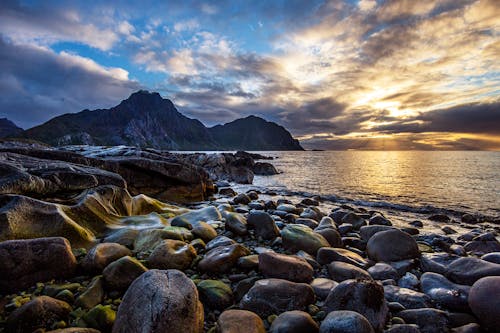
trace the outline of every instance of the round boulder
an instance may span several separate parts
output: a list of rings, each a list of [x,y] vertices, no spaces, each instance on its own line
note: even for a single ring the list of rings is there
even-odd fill
[[[269,333],[317,333],[319,330],[319,326],[307,312],[299,311],[289,311],[281,314],[273,321]]]
[[[362,315],[354,311],[349,311],[345,310],[343,311],[336,311],[330,312],[321,324],[319,332],[322,333],[351,333],[355,332],[358,333],[375,333],[369,321]]]
[[[112,333],[146,332],[151,333],[170,332],[203,333],[204,314],[203,307],[199,301],[197,288],[191,280],[183,273],[177,270],[149,270],[133,282],[125,294],[118,310]]]
[[[176,269],[183,270],[189,267],[192,261],[197,255],[196,251],[192,245],[178,240],[167,239],[158,244],[154,249],[147,261],[148,267],[160,269]]]
[[[500,327],[500,276],[483,277],[475,282],[470,290],[468,299],[468,303],[473,312],[479,320],[482,327],[492,331],[498,330]]]
[[[382,231],[373,235],[369,240],[367,246],[367,253],[370,259],[377,261],[389,262],[394,261],[399,261],[407,259],[417,258],[420,256],[420,252],[417,243],[413,237],[406,233],[397,229],[393,229],[391,230]]]
[[[313,278],[313,274],[314,272],[312,267],[305,259],[295,256],[280,254],[272,252],[265,252],[260,254],[259,255],[259,268],[265,277],[284,279],[295,282],[310,282]]]
[[[237,310],[233,309],[224,311],[219,317],[217,321],[217,333],[239,333],[243,332],[248,333],[266,333],[262,319],[254,313],[250,311],[242,310]]]

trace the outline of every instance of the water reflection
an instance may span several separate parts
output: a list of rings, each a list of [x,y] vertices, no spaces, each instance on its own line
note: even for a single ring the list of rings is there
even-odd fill
[[[355,199],[372,200],[390,200],[397,203],[416,205],[431,205],[445,208],[477,210],[490,215],[497,215],[500,208],[500,152],[468,152],[408,151],[336,151],[308,152],[274,152],[269,155],[280,157],[272,162],[276,167],[285,173],[270,177],[255,177],[255,185],[274,187],[285,187],[291,190],[304,191],[323,194],[331,194]]]

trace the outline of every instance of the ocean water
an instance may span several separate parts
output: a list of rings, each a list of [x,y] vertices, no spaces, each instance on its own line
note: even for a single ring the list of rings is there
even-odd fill
[[[254,180],[255,186],[283,192],[294,192],[330,196],[337,201],[378,207],[391,206],[418,210],[427,209],[441,209],[459,212],[471,212],[497,218],[500,214],[500,152],[453,151],[314,151],[294,151],[290,152],[259,152],[276,158],[270,162],[282,173],[272,176],[256,176]]]

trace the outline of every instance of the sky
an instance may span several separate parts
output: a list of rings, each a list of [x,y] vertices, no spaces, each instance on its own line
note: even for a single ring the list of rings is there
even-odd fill
[[[327,149],[420,150],[500,150],[500,6],[497,0],[386,1],[364,0],[303,0],[139,1],[24,1],[2,0],[0,4],[0,118],[7,117],[21,127],[28,128],[42,123],[57,115],[91,109],[112,107],[138,89],[155,91],[172,100],[180,112],[210,126],[254,114],[285,126],[305,148]]]

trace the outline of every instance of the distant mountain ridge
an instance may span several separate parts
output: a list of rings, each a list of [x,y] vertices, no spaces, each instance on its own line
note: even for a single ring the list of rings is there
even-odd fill
[[[251,116],[222,125],[207,128],[198,120],[189,118],[178,112],[174,105],[170,100],[162,98],[158,93],[141,90],[132,94],[128,99],[124,100],[118,105],[109,109],[85,110],[77,113],[60,115],[40,125],[24,131],[24,137],[47,143],[55,146],[80,144],[97,145],[124,145],[171,150],[304,150],[284,127],[255,116]]]
[[[16,126],[13,122],[6,118],[0,118],[0,138],[13,137],[19,136],[23,134],[23,129]]]

